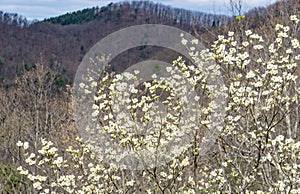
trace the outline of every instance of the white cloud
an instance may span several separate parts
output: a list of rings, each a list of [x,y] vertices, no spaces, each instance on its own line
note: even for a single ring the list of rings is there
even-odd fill
[[[1,0],[0,3],[0,10],[13,13],[17,13],[25,16],[29,19],[42,19],[46,18],[60,15],[65,13],[79,10],[90,7],[97,6],[102,6],[107,4],[111,1],[107,0],[105,1],[101,0],[100,4],[99,1],[95,0],[33,0],[29,1],[19,0]]]
[[[115,0],[33,0],[29,1],[25,0],[0,0],[0,10],[8,12],[17,13],[25,16],[29,19],[42,19],[57,16],[65,13],[79,10],[90,7],[97,6],[101,7],[110,3],[111,2],[119,2]],[[228,8],[225,6],[228,5],[229,0],[154,0],[154,2],[157,2],[174,7],[176,7],[207,12],[208,13],[229,13]],[[244,0],[248,9],[257,6],[263,6],[274,2],[276,0]]]

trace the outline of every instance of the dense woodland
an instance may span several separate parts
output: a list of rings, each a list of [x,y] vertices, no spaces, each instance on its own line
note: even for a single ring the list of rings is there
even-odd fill
[[[12,78],[15,74],[19,74],[24,65],[31,66],[41,57],[51,66],[55,64],[60,64],[69,78],[72,79],[82,58],[89,49],[102,38],[107,35],[122,28],[134,25],[151,23],[156,24],[164,24],[177,27],[186,31],[193,32],[193,25],[199,32],[211,27],[223,24],[230,20],[228,16],[221,16],[190,11],[182,9],[175,9],[161,4],[157,4],[146,1],[138,2],[131,2],[113,3],[101,8],[96,7],[72,13],[68,13],[64,15],[54,18],[46,19],[44,21],[29,23],[23,17],[13,14],[3,13],[0,21],[1,43],[0,63],[6,65],[1,65],[1,75],[2,81],[5,77]],[[127,59],[122,59],[118,64],[127,63]]]
[[[47,144],[41,138],[53,141],[53,146],[59,149],[58,154],[69,160],[71,167],[76,166],[78,157],[71,162],[71,156],[66,149],[71,144],[75,150],[73,154],[85,149],[82,142],[74,140],[78,135],[74,118],[72,95],[72,86],[75,73],[82,59],[92,46],[107,35],[120,29],[139,24],[162,24],[176,27],[192,34],[217,55],[217,51],[211,46],[223,34],[226,38],[229,31],[233,32],[237,47],[241,46],[248,37],[245,31],[251,29],[251,33],[259,33],[264,40],[261,44],[267,47],[278,36],[274,29],[277,24],[290,25],[290,15],[300,16],[300,0],[283,0],[266,7],[256,8],[245,13],[241,17],[237,15],[230,16],[209,14],[170,7],[165,5],[148,1],[136,1],[113,3],[103,7],[95,7],[39,21],[28,22],[24,17],[14,14],[0,12],[0,161],[0,193],[39,193],[32,184],[32,180],[15,169],[21,165],[38,174],[42,174],[49,177],[46,188],[50,187],[50,180],[54,180],[60,175],[71,173],[73,169],[57,168],[56,175],[51,168],[43,169],[37,166],[28,164],[21,148],[16,146],[17,141],[29,142],[30,146],[29,151],[38,155],[41,145]],[[103,169],[109,169],[100,172],[102,185],[106,185],[102,193],[148,193],[144,188],[154,187],[153,193],[184,193],[185,189],[190,189],[188,193],[216,193],[223,190],[227,193],[246,193],[246,190],[257,191],[261,190],[265,193],[288,193],[294,189],[300,189],[300,183],[295,183],[293,177],[300,178],[299,174],[290,173],[289,169],[281,171],[277,169],[276,162],[269,162],[263,159],[270,147],[263,147],[272,138],[280,134],[293,138],[295,142],[300,140],[299,125],[300,112],[298,99],[287,103],[278,100],[271,110],[266,111],[255,121],[251,120],[260,109],[255,108],[264,105],[258,104],[274,94],[262,97],[252,106],[239,105],[233,112],[234,117],[241,115],[242,120],[232,124],[234,133],[220,135],[204,159],[194,150],[185,154],[192,159],[189,166],[172,165],[172,176],[162,176],[164,167],[134,172],[107,167],[109,164],[103,164]],[[170,63],[177,58],[177,54],[166,49],[148,46],[131,49],[119,55],[112,61],[107,73],[112,77],[134,63],[148,59],[160,59]],[[235,77],[241,74],[246,76],[249,69],[232,68],[221,55],[215,58],[220,68],[226,84],[230,85],[232,80],[245,81]],[[248,48],[243,48],[254,58],[272,59],[271,53]],[[85,158],[85,162],[77,170],[75,176],[86,173],[90,166],[91,158]],[[297,157],[283,158],[279,166],[292,161],[299,165],[300,159],[300,148]],[[297,82],[292,82],[287,85],[288,94],[297,91]],[[266,133],[260,133],[256,130],[258,119],[266,129]],[[285,190],[281,190],[281,183],[276,180],[286,175]],[[57,193],[70,193],[67,188],[62,187],[54,189]],[[263,71],[268,68],[261,67],[254,60],[252,66]],[[79,180],[79,186],[88,185],[90,180]],[[183,164],[186,157],[180,156],[175,161]],[[290,74],[300,76],[299,71],[296,67]],[[277,52],[285,55],[287,49],[283,48]],[[231,161],[221,168],[225,171],[217,171],[226,161]],[[300,34],[295,32],[293,37],[299,40]],[[291,150],[286,150],[278,154],[289,154]],[[272,82],[271,76],[266,78],[268,84]],[[300,52],[295,49],[292,54],[296,55]],[[219,179],[212,172],[224,177]],[[299,26],[291,30],[300,31]],[[194,182],[188,177],[195,177]],[[299,67],[299,61],[294,63]],[[275,187],[273,191],[267,189]],[[228,126],[229,121],[223,125]],[[201,125],[201,129],[206,127]],[[124,184],[125,179],[128,183]]]
[[[130,26],[140,24],[163,24],[177,27],[193,34],[196,32],[207,42],[211,42],[219,32],[223,30],[225,26],[235,25],[235,17],[215,15],[175,8],[147,1],[134,1],[130,2],[112,3],[104,7],[96,7],[66,14],[64,15],[39,21],[28,22],[24,17],[14,14],[0,12],[0,38],[1,42],[0,59],[0,81],[7,78],[10,79],[16,75],[20,75],[22,69],[25,65],[30,67],[42,56],[48,65],[52,66],[56,64],[60,64],[62,70],[68,79],[72,80],[77,68],[86,52],[98,41],[105,36],[119,29]],[[283,6],[278,3],[265,8],[256,8],[246,13],[247,17],[243,22],[248,24],[250,28],[260,28],[263,23],[274,22],[274,16],[279,18],[285,14],[285,11],[275,11]],[[128,64],[138,60],[140,54],[135,54],[138,56],[129,58],[125,56],[118,58],[119,63],[115,65],[117,70],[121,67],[123,70]],[[145,50],[142,54],[149,58],[153,57],[153,51],[149,51]],[[284,7],[285,10],[291,12],[298,7]],[[140,52],[139,49],[133,51]]]

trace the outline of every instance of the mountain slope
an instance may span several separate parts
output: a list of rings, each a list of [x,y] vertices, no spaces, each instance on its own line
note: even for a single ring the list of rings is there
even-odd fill
[[[91,47],[105,36],[111,33],[126,27],[142,24],[162,24],[176,27],[193,34],[195,31],[199,39],[207,46],[211,44],[218,34],[222,34],[229,29],[235,29],[238,33],[241,26],[268,34],[268,28],[279,22],[286,21],[289,15],[299,13],[299,0],[285,0],[287,1],[278,2],[266,8],[256,8],[246,13],[246,18],[240,21],[234,18],[222,15],[214,15],[174,8],[160,4],[147,1],[140,1],[113,3],[100,8],[96,7],[75,12],[37,22],[30,25],[27,20],[14,14],[0,13],[0,80],[10,79],[17,74],[20,74],[24,65],[28,66],[32,65],[41,58],[50,66],[58,64],[67,77],[73,78],[82,59]],[[159,50],[158,48],[148,47],[146,49],[136,48],[123,53],[112,61],[113,70],[118,71],[122,71],[131,64],[147,59],[164,56],[171,61],[170,52],[165,50]]]
[[[190,11],[182,9],[172,8],[161,4],[157,4],[146,1],[138,1],[134,2],[126,2],[110,4],[101,8],[96,7],[66,14],[61,16],[49,19],[29,25],[9,25],[4,22],[0,22],[0,39],[1,43],[0,56],[0,79],[10,78],[19,73],[25,64],[32,65],[41,57],[51,66],[59,62],[69,78],[73,77],[81,60],[87,51],[98,41],[105,36],[122,28],[140,24],[161,24],[173,26],[192,33],[194,29],[193,26],[199,31],[205,31],[204,29],[216,24],[220,25],[229,21],[230,17],[221,15],[221,16]],[[120,58],[119,62],[124,66],[128,65],[128,60]],[[138,58],[142,54],[136,53],[132,58]],[[138,48],[136,52],[140,52]]]

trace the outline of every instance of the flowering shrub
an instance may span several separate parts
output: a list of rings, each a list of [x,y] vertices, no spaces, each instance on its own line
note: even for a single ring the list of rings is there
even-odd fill
[[[277,36],[274,40],[266,39],[250,30],[245,31],[243,39],[236,38],[234,32],[228,32],[228,36],[220,35],[209,50],[197,51],[193,45],[198,44],[197,39],[190,42],[183,38],[182,42],[188,49],[195,65],[187,65],[181,57],[174,61],[173,66],[166,69],[167,77],[152,76],[153,81],[147,81],[139,85],[139,72],[116,74],[106,74],[97,84],[91,83],[98,91],[95,96],[92,115],[96,127],[88,130],[94,136],[86,142],[79,138],[76,144],[63,151],[58,151],[51,141],[41,140],[41,148],[35,153],[31,152],[28,143],[18,142],[18,146],[23,148],[27,166],[22,166],[17,169],[32,181],[34,188],[41,193],[217,193],[300,193],[300,187],[299,95],[298,68],[300,58],[299,41],[296,37],[299,19],[295,16],[291,16],[290,26],[276,25]],[[83,84],[79,87],[84,91],[90,92],[89,87]],[[220,76],[224,81],[220,84]]]

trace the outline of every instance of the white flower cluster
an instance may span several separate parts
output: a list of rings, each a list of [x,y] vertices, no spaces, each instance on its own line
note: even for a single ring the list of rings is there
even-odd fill
[[[197,50],[195,45],[199,43],[196,39],[190,42],[182,37],[182,43],[186,46],[195,65],[187,65],[181,56],[173,62],[173,66],[166,69],[170,76],[161,78],[156,74],[152,76],[152,80],[139,85],[138,78],[139,72],[116,74],[108,74],[97,84],[90,80],[91,84],[83,83],[79,88],[88,93],[91,87],[100,86],[94,100],[92,116],[98,127],[89,130],[95,136],[99,136],[106,148],[100,151],[91,146],[86,145],[80,138],[62,154],[50,141],[41,140],[42,148],[35,153],[29,153],[29,144],[18,141],[17,145],[24,151],[25,161],[28,165],[18,167],[19,172],[31,180],[35,189],[41,193],[211,193],[300,193],[300,176],[299,97],[300,91],[298,78],[300,54],[299,40],[294,35],[299,21],[297,16],[290,16],[292,27],[279,24],[274,27],[275,38],[264,37],[249,30],[244,31],[246,36],[242,37],[236,32],[230,32],[226,35],[220,35],[209,50]],[[133,170],[118,162],[131,156],[129,151],[138,152],[144,150],[158,154],[173,141],[166,163],[142,170]],[[190,138],[182,148],[180,142],[186,135]],[[144,154],[143,159],[152,159],[153,155]],[[221,85],[217,82],[222,75],[224,81]],[[195,106],[189,106],[191,99],[195,100]],[[107,142],[104,136],[114,141]],[[127,153],[122,153],[126,147]],[[223,101],[218,99],[228,99]],[[225,117],[220,119],[220,115]]]

